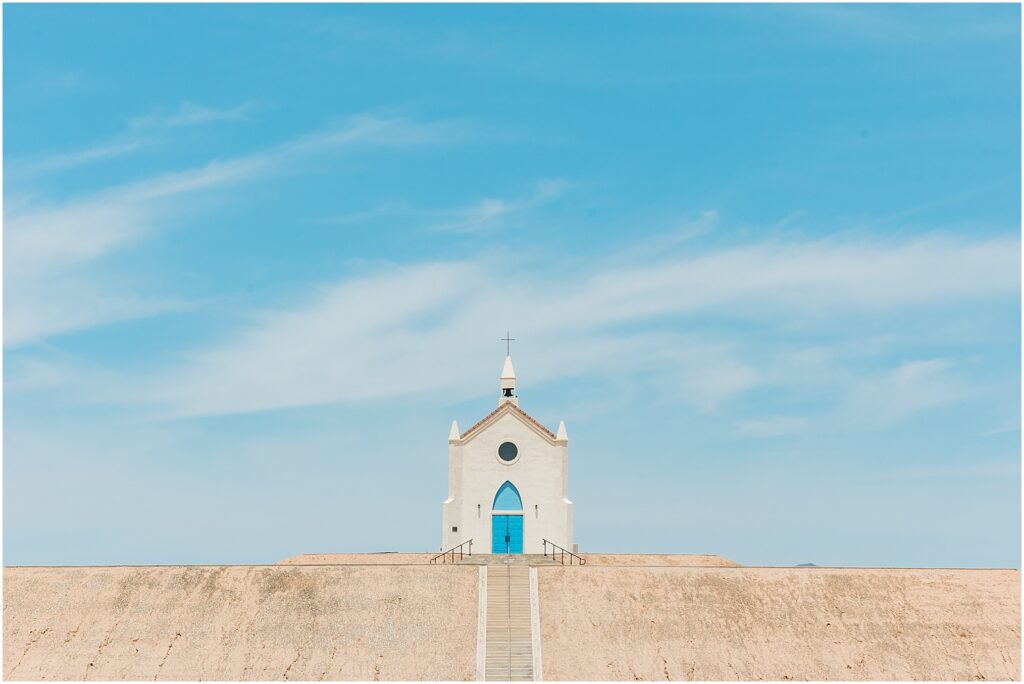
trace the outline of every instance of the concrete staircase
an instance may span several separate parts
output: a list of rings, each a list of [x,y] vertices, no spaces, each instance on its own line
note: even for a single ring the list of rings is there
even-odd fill
[[[485,681],[530,681],[534,680],[531,616],[530,563],[523,557],[510,556],[502,563],[488,563],[487,574],[487,609],[486,626]]]

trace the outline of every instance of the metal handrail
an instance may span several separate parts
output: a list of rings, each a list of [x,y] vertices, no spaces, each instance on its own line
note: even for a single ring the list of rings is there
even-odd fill
[[[586,559],[545,539],[542,539],[544,551],[544,555],[549,556],[547,547],[551,545],[552,549],[550,555],[553,560],[558,560],[562,565],[566,564],[565,556],[568,556],[568,564],[571,565],[575,564],[582,565],[586,564]]]
[[[439,554],[430,559],[429,564],[435,564],[440,558],[442,564],[450,562],[453,563],[456,561],[456,554],[457,552],[459,561],[466,556],[472,556],[472,546],[473,540],[469,539],[461,544]],[[468,551],[464,551],[463,547],[468,545]],[[450,561],[447,559],[451,557]]]

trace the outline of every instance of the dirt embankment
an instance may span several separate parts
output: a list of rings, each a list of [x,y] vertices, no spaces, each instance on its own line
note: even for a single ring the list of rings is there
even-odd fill
[[[634,567],[587,565],[583,567],[543,567],[539,569],[540,611],[545,679],[626,680],[723,680],[1020,679],[1020,572],[1012,570]]]
[[[478,568],[454,566],[424,568],[381,565],[315,567],[249,566],[5,568],[4,575],[3,671],[5,679],[112,679],[327,680],[473,679],[475,668]]]
[[[584,553],[583,555],[588,565],[593,566],[615,565],[620,566],[675,566],[698,567],[741,567],[738,563],[718,555],[704,554],[614,554]]]
[[[300,554],[277,562],[278,565],[426,565],[438,553],[375,552],[377,553],[359,553],[337,554],[328,553],[320,554]]]
[[[541,634],[546,679],[843,679],[1020,679],[1020,572],[1011,570],[775,568],[714,567],[714,556],[589,556],[586,567],[539,567]],[[420,553],[376,565],[368,555],[317,557],[327,565],[12,568],[4,569],[4,675],[6,679],[350,679],[419,680],[472,679],[475,670],[478,567],[421,565]]]

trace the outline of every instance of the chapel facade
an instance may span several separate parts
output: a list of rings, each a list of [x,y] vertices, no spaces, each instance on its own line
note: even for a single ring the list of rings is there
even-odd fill
[[[499,382],[498,407],[462,434],[453,420],[449,436],[448,463],[448,497],[442,505],[442,551],[472,539],[474,553],[543,553],[544,539],[568,550],[572,549],[573,504],[568,497],[568,439],[564,421],[552,432],[520,408],[515,374],[510,356],[506,356]]]

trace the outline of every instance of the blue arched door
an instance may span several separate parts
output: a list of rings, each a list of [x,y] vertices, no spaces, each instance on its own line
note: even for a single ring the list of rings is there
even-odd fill
[[[523,508],[521,498],[518,491],[511,482],[507,481],[498,490],[492,506],[492,553],[498,554],[523,553]]]

